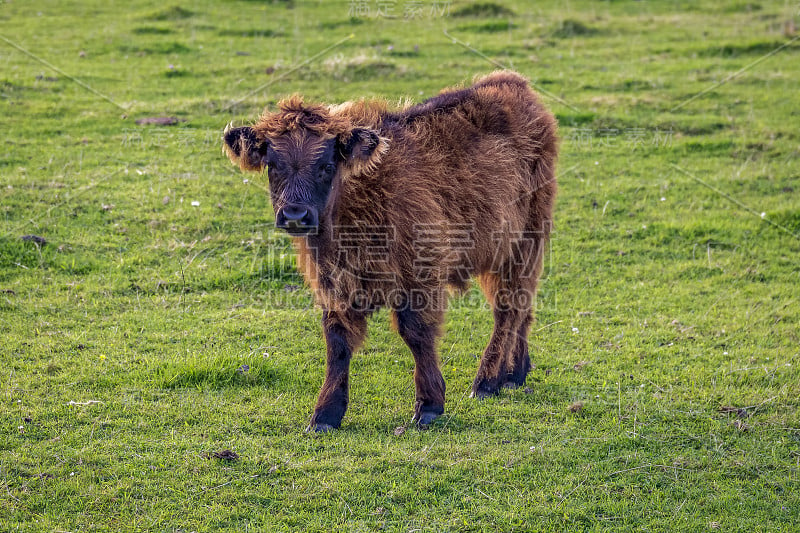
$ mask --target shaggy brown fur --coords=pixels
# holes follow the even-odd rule
[[[444,412],[445,384],[439,369],[437,351],[449,287],[464,288],[475,275],[493,310],[495,326],[472,387],[477,398],[497,394],[502,386],[522,386],[530,367],[527,339],[544,247],[549,236],[556,190],[555,171],[557,152],[556,121],[519,74],[502,70],[477,80],[471,87],[447,90],[417,106],[391,111],[384,102],[363,101],[332,106],[306,104],[297,95],[280,102],[277,113],[265,112],[253,127],[225,129],[225,152],[243,170],[262,170],[269,162],[271,194],[277,221],[303,219],[293,228],[311,232],[294,238],[300,268],[323,309],[323,327],[327,344],[327,371],[310,427],[321,432],[339,426],[348,404],[349,359],[365,338],[367,316],[380,307],[390,307],[395,326],[414,356],[416,393],[415,420],[425,425]],[[322,181],[326,167],[333,173],[329,181]]]

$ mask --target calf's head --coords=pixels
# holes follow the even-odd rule
[[[353,125],[347,116],[333,112],[331,108],[320,105],[305,105],[298,96],[279,102],[279,111],[275,113],[265,112],[253,126],[238,127],[226,126],[223,136],[223,150],[229,158],[243,170],[260,172],[267,168],[270,195],[275,215],[276,226],[295,236],[300,236],[317,233],[321,226],[329,223],[330,209],[341,188],[342,181],[355,178],[375,168],[388,148],[388,141],[372,129]]]

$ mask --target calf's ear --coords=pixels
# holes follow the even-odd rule
[[[389,140],[380,136],[377,131],[365,128],[354,128],[350,132],[340,135],[337,140],[338,154],[341,159],[340,165],[347,169],[347,175],[358,176],[375,169],[380,162],[383,155],[389,150]]]
[[[223,135],[223,153],[228,156],[233,163],[237,165],[243,170],[256,171],[260,171],[264,169],[268,142],[259,140],[252,127],[240,127],[234,128],[230,123],[225,129]]]

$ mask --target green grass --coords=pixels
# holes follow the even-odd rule
[[[796,2],[570,2],[568,7],[517,1],[453,2],[447,17],[429,9],[406,21],[403,2],[395,3],[393,19],[353,14],[350,2],[288,2],[199,2],[188,7],[145,1],[114,7],[101,2],[0,2],[0,35],[62,71],[58,72],[0,40],[0,530],[5,531],[420,531],[704,531],[796,531],[800,520],[800,341],[800,201],[800,41],[749,67],[792,38],[783,33],[800,23]],[[294,266],[289,240],[275,231],[263,176],[244,176],[220,154],[220,130],[229,121],[252,121],[265,106],[294,91],[331,103],[369,95],[420,100],[496,67],[445,36],[443,29],[488,57],[523,72],[542,90],[561,124],[560,195],[531,344],[534,364],[527,388],[480,403],[465,397],[491,330],[491,318],[476,290],[452,302],[442,346],[443,371],[448,387],[447,414],[428,431],[394,429],[408,424],[413,407],[412,358],[382,312],[373,318],[368,342],[353,362],[351,407],[339,432],[317,437],[303,433],[324,373],[320,315]],[[136,125],[136,118],[176,116],[174,126]],[[311,62],[303,62],[351,33],[355,36]],[[69,79],[69,75],[121,105],[121,109]],[[234,462],[212,456],[227,448],[240,455]],[[42,247],[19,237],[32,233],[48,240]]]

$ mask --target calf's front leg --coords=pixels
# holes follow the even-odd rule
[[[340,312],[324,310],[322,323],[327,347],[325,379],[319,394],[316,406],[307,431],[324,432],[339,428],[348,405],[349,397],[349,367],[352,354],[364,340],[366,333],[366,318],[361,314],[351,311]]]
[[[411,309],[395,310],[396,325],[400,335],[409,347],[415,360],[414,378],[416,393],[413,421],[422,426],[426,426],[432,422],[444,412],[445,393],[445,383],[440,370],[436,346],[440,331],[442,316],[438,313],[422,313]]]

